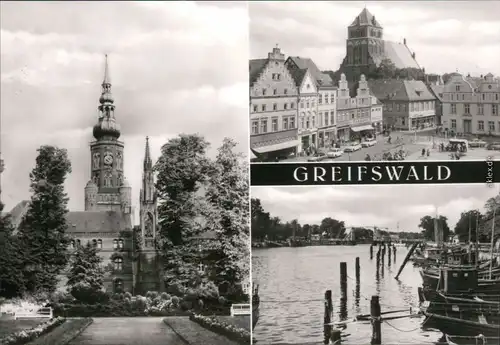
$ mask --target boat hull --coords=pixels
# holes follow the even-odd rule
[[[500,333],[500,324],[483,324],[477,320],[473,320],[463,319],[451,316],[425,311],[423,313],[426,317],[423,327],[440,329],[438,330],[449,335],[462,336],[468,336],[473,337],[481,335],[481,334],[486,337],[497,337]]]

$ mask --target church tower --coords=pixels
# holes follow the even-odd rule
[[[384,56],[383,28],[369,11],[365,7],[360,14],[355,19],[348,28],[347,49],[347,65],[362,66],[370,64],[370,56]]]
[[[154,249],[154,241],[156,236],[158,216],[157,205],[157,197],[154,182],[154,177],[152,160],[150,155],[149,138],[146,137],[145,153],[143,165],[142,186],[140,193],[140,218],[141,230],[143,241],[144,250]]]
[[[108,62],[107,54],[105,60],[104,78],[102,84],[102,91],[99,99],[98,114],[98,122],[93,128],[93,135],[96,140],[90,143],[91,159],[91,179],[85,189],[85,211],[125,211],[129,210],[130,200],[120,200],[123,198],[130,198],[123,174],[123,155],[124,143],[118,140],[120,136],[120,128],[115,119],[115,109],[114,100],[111,91],[111,83],[109,75]],[[121,188],[123,184],[125,189]]]

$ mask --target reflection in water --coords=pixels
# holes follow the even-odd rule
[[[407,308],[418,303],[417,287],[421,285],[421,279],[417,269],[410,265],[405,268],[399,278],[402,284],[398,284],[394,278],[395,272],[386,271],[383,277],[377,269],[376,260],[370,260],[370,245],[358,245],[356,246],[327,246],[288,248],[254,249],[252,253],[252,273],[254,281],[260,285],[261,304],[259,321],[253,333],[254,339],[263,344],[291,344],[318,343],[323,340],[324,292],[331,289],[333,294],[335,318],[346,318],[361,314],[370,314],[370,296],[379,295],[382,311]],[[442,334],[420,330],[421,318],[405,318],[388,321],[394,328],[384,323],[382,327],[384,344],[395,344],[404,339],[404,343],[428,344],[438,339]],[[342,331],[343,335],[350,334],[348,338],[343,338],[342,345],[356,345],[369,343],[371,335],[371,325],[367,322],[346,323],[346,329]],[[339,264],[342,261],[347,263],[347,275],[351,281],[346,287],[347,297],[350,295],[354,302],[342,300]],[[355,257],[360,257],[360,284],[355,284]],[[403,247],[398,253],[402,258],[407,254]]]

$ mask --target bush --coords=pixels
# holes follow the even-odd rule
[[[251,339],[250,332],[244,329],[236,327],[232,325],[225,322],[221,321],[214,317],[210,317],[193,314],[190,315],[190,320],[197,323],[201,326],[209,330],[227,337],[228,338],[241,344],[251,344]]]
[[[166,300],[170,300],[171,298],[171,297],[168,293],[164,292],[161,294],[161,299]]]
[[[51,330],[65,322],[67,319],[59,317],[45,322],[40,324],[33,328],[26,330],[19,331],[0,340],[2,345],[18,345],[25,344],[51,331]]]
[[[180,301],[179,297],[175,296],[173,297],[172,298],[172,303],[174,307],[178,307],[180,302]]]
[[[158,292],[154,291],[149,291],[146,293],[146,297],[150,298],[152,300],[156,298],[157,296],[158,298]]]
[[[88,304],[106,303],[109,299],[109,295],[104,292],[105,291],[100,290],[96,290],[91,287],[78,285],[71,288],[70,293],[78,302]]]

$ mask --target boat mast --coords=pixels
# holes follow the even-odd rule
[[[471,213],[469,213],[469,236],[468,240],[469,244],[468,252],[469,252],[468,258],[469,266],[471,263],[472,256],[472,252],[471,231]]]
[[[490,263],[489,278],[491,281],[492,277],[493,259],[493,257],[494,239],[495,223],[496,212],[497,204],[497,199],[495,196],[493,208],[494,207],[493,211],[493,215],[491,233],[491,239],[490,258]]]

